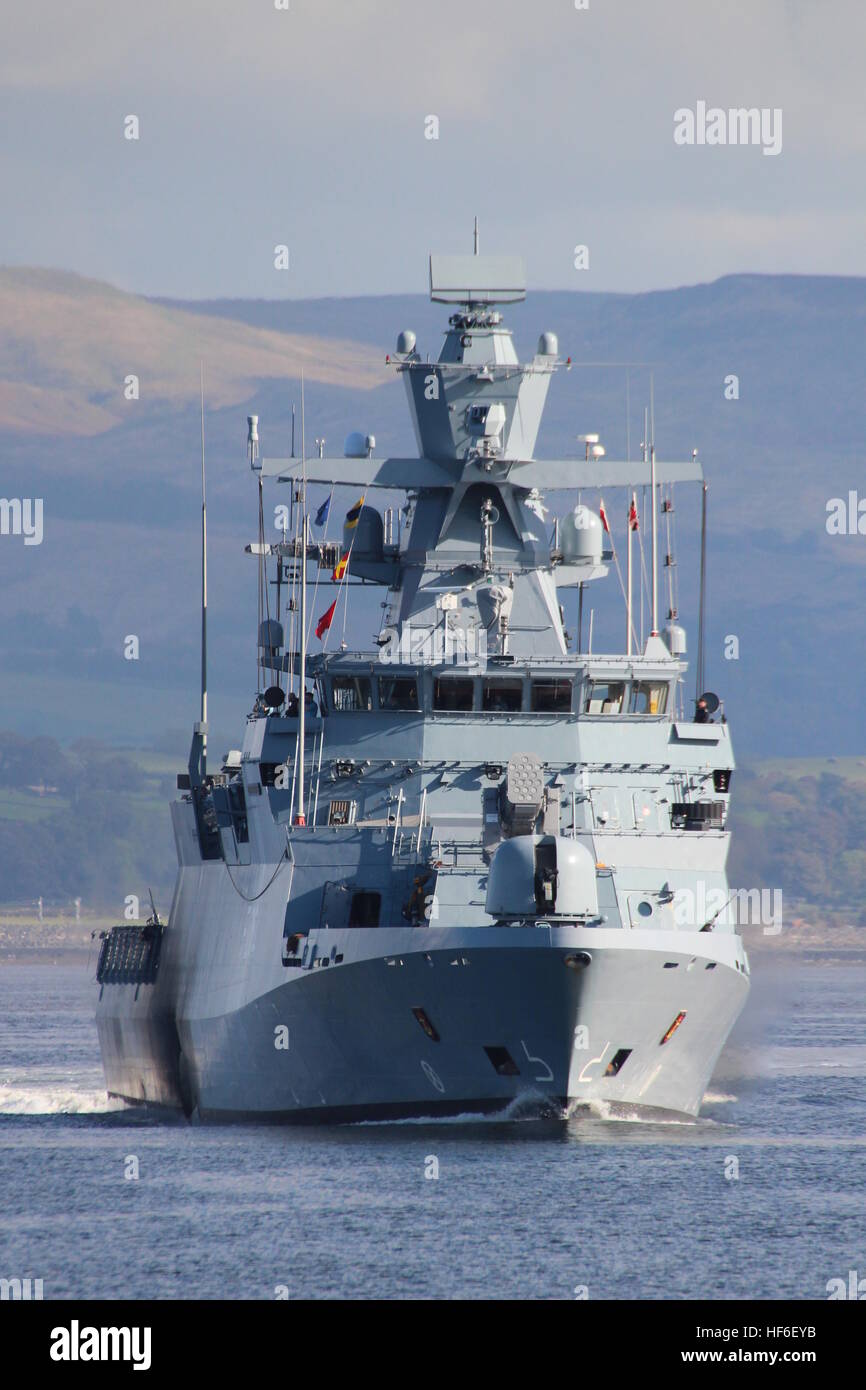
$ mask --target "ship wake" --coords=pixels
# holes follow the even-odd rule
[[[124,1110],[126,1106],[121,1099],[109,1097],[104,1087],[62,1080],[36,1083],[22,1079],[0,1081],[0,1115],[28,1116],[71,1115],[100,1115]]]
[[[563,1117],[568,1120],[597,1119],[610,1123],[622,1123],[652,1125],[693,1126],[698,1123],[695,1117],[684,1114],[642,1108],[626,1102],[612,1102],[597,1097],[586,1100],[573,1100],[569,1102]]]

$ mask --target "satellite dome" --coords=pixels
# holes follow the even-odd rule
[[[276,651],[284,647],[284,631],[283,626],[277,619],[266,619],[259,624],[258,647],[268,651]]]
[[[412,353],[416,345],[416,334],[410,330],[404,330],[399,333],[397,340],[397,345],[396,350],[399,355],[406,355]]]
[[[541,334],[538,341],[537,350],[537,355],[542,356],[550,356],[554,357],[558,355],[558,338],[556,334],[552,332],[546,331]]]
[[[367,456],[367,437],[363,432],[357,431],[352,431],[346,438],[344,446],[344,456],[348,458],[363,458]]]
[[[560,544],[564,562],[583,563],[597,565],[602,562],[603,530],[600,518],[594,511],[582,504],[578,504],[560,523]]]

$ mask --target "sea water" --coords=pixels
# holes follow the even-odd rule
[[[829,1282],[866,1272],[866,954],[843,961],[800,956],[754,961],[751,998],[720,1063],[697,1122],[645,1123],[638,1116],[612,1117],[602,1105],[563,1122],[466,1116],[453,1120],[314,1127],[265,1127],[158,1121],[105,1096],[96,1037],[92,970],[80,965],[0,965],[0,1277],[42,1279],[43,1298],[508,1298],[515,1299],[827,1298]]]

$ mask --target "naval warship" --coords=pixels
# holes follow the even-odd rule
[[[698,458],[664,463],[646,438],[636,460],[611,461],[593,434],[569,460],[535,459],[536,438],[552,374],[573,364],[560,358],[556,334],[542,332],[533,360],[521,365],[501,309],[526,297],[523,264],[515,258],[475,255],[430,257],[430,297],[450,309],[439,359],[424,358],[407,330],[387,360],[404,380],[419,455],[377,458],[374,437],[351,434],[342,457],[259,458],[257,417],[248,417],[248,455],[259,489],[259,541],[247,546],[259,563],[259,685],[240,748],[208,768],[206,682],[206,512],[203,493],[202,707],[171,811],[179,866],[169,917],[114,927],[99,945],[97,1026],[109,1094],[201,1118],[322,1122],[490,1112],[568,1116],[583,1106],[610,1113],[697,1115],[719,1054],[748,994],[750,966],[734,921],[701,905],[728,901],[726,828],[733,761],[729,726],[714,694],[685,698],[685,635],[672,600],[659,626],[661,551],[676,484],[697,483],[703,492],[700,609],[703,627],[706,488]],[[624,650],[596,651],[583,619],[584,590],[617,571],[626,614]],[[370,648],[335,642],[341,611],[361,583],[384,588],[381,626]],[[282,540],[266,539],[263,482],[287,485]],[[336,486],[355,494],[339,543],[323,538]],[[611,496],[621,497],[628,558],[626,584],[615,545]],[[567,633],[559,590],[577,589],[577,634]],[[548,525],[544,496],[569,491],[567,513]],[[307,485],[330,489],[313,517]],[[370,499],[397,494],[403,505],[375,507]]]

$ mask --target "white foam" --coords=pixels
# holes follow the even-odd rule
[[[504,1116],[504,1111],[493,1115],[481,1112],[473,1113],[468,1112],[460,1114],[444,1116],[442,1115],[391,1117],[382,1119],[364,1119],[346,1122],[353,1127],[429,1126],[441,1125],[477,1124],[497,1118],[501,1120]]]
[[[690,1126],[697,1123],[695,1119],[689,1116],[666,1115],[661,1117],[645,1110],[624,1108],[624,1103],[611,1102],[601,1098],[591,1098],[585,1101],[570,1102],[567,1118],[580,1118],[581,1111],[609,1123],[624,1123],[649,1125]]]
[[[508,1105],[497,1111],[465,1112],[453,1115],[434,1115],[351,1121],[355,1126],[408,1125],[428,1126],[432,1125],[489,1124],[527,1120],[566,1118],[565,1113],[558,1107],[554,1110],[550,1098],[534,1091],[526,1091],[513,1098]]]
[[[15,1115],[89,1114],[107,1113],[124,1109],[124,1101],[109,1097],[104,1089],[58,1084],[40,1085],[0,1082],[0,1113]]]
[[[704,1104],[727,1104],[736,1103],[738,1099],[736,1095],[719,1092],[708,1091],[704,1094],[703,1101]]]

